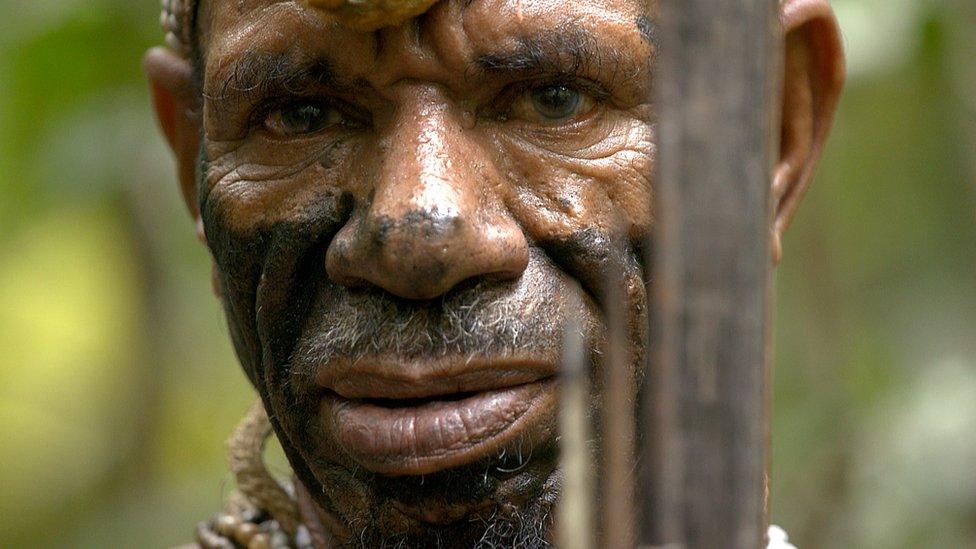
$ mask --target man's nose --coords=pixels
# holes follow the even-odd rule
[[[328,274],[335,282],[351,287],[372,284],[398,296],[409,299],[431,299],[441,296],[465,280],[477,278],[516,279],[528,264],[528,246],[524,233],[497,195],[497,181],[491,181],[491,163],[482,146],[469,136],[462,122],[462,113],[456,111],[438,91],[428,89],[413,93],[411,102],[401,108],[381,141],[372,200],[356,210],[347,225],[338,232],[329,247],[326,260]]]

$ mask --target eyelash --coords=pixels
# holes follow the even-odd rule
[[[520,91],[525,92],[535,88],[554,86],[565,86],[579,89],[581,91],[588,94],[595,100],[603,102],[609,100],[611,96],[605,87],[594,81],[589,79],[570,75],[555,75],[557,76],[547,78],[527,81],[524,86]]]
[[[504,117],[504,113],[509,112],[518,98],[532,90],[552,86],[564,86],[577,89],[582,92],[587,94],[597,103],[605,103],[611,100],[612,96],[601,84],[589,79],[567,74],[556,74],[545,77],[529,79],[510,84],[501,90],[490,103],[488,108],[483,111],[482,118],[495,118]]]
[[[334,109],[350,119],[362,118],[361,113],[355,113],[353,107],[341,100],[328,96],[310,94],[308,95],[282,96],[269,98],[261,102],[250,114],[247,121],[248,131],[260,130],[269,116],[277,110],[305,102],[318,103],[325,107]]]
[[[610,101],[612,96],[602,85],[590,79],[568,74],[554,74],[542,77],[529,79],[509,84],[496,94],[480,117],[493,118],[503,118],[521,95],[536,89],[549,86],[565,86],[575,88],[591,97],[596,103],[604,103]],[[356,109],[343,101],[333,97],[311,94],[271,97],[263,101],[249,115],[247,123],[248,131],[258,130],[264,127],[265,119],[275,111],[302,102],[318,102],[327,107],[335,109],[350,118],[361,118],[362,113],[353,113]]]

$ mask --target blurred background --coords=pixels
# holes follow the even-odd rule
[[[124,0],[0,0],[0,156],[0,547],[166,547],[192,539],[194,524],[216,512],[233,484],[225,468],[223,442],[253,397],[232,354],[218,306],[210,294],[208,258],[179,202],[172,163],[154,125],[139,61],[145,48],[161,42],[156,2]],[[976,28],[976,4],[970,0],[834,0],[848,49],[850,77],[834,133],[818,178],[787,237],[777,287],[772,516],[800,547],[976,547]]]

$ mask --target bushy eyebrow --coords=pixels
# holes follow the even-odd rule
[[[225,71],[220,71],[219,81],[205,91],[204,95],[207,100],[244,100],[278,94],[300,95],[324,86],[341,87],[330,64],[322,58],[300,60],[290,52],[277,52],[249,51]]]
[[[626,73],[632,74],[646,69],[652,59],[650,55],[645,59],[640,59],[626,53],[614,45],[606,44],[585,29],[572,28],[519,37],[514,46],[478,56],[472,64],[473,72],[489,76],[507,74],[568,74],[575,75],[593,72],[608,73],[615,76]],[[635,28],[650,47],[647,53],[652,53],[657,50],[650,26],[645,18],[635,22]]]
[[[515,47],[481,55],[474,60],[475,68],[481,72],[490,74],[504,72],[576,72],[584,66],[602,57],[598,52],[597,44],[591,35],[581,30],[576,30],[569,33],[548,33],[519,37],[516,41]]]
[[[480,55],[471,64],[467,75],[494,76],[503,74],[557,74],[580,75],[597,70],[613,75],[615,81],[622,73],[632,77],[646,69],[652,58],[636,59],[631,55],[626,55],[616,45],[603,43],[583,28],[565,28],[558,31],[547,31],[515,39],[515,46]],[[308,58],[293,51],[273,52],[251,50],[246,52],[226,69],[218,71],[216,81],[205,87],[204,98],[220,102],[239,101],[250,101],[274,95],[302,95],[326,87],[345,92],[355,91],[356,87],[340,81],[330,63],[325,58]],[[652,23],[644,16],[635,21],[635,28],[650,47],[648,51],[653,54],[657,49]]]

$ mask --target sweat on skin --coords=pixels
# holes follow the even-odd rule
[[[546,546],[559,487],[555,420],[556,384],[561,333],[567,317],[577,316],[590,350],[597,409],[603,341],[602,282],[609,271],[624,281],[635,375],[643,354],[646,296],[639,246],[650,228],[655,133],[651,96],[655,1],[445,0],[399,25],[358,32],[297,1],[203,1],[197,9],[194,58],[187,60],[163,48],[151,49],[145,60],[160,124],[177,158],[182,193],[214,260],[215,285],[241,365],[262,399],[294,472],[308,523],[322,546],[399,544],[403,546]],[[819,157],[843,78],[843,65],[836,24],[825,0],[787,0],[782,6],[786,62],[781,159],[771,185],[779,206],[771,233],[775,250]]]

